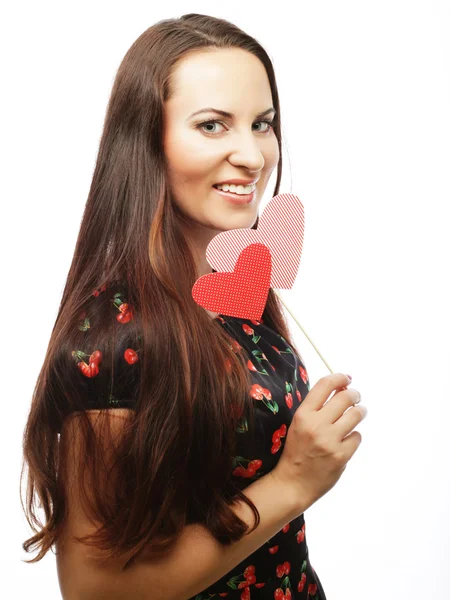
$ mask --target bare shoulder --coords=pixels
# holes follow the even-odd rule
[[[108,408],[104,409],[90,409],[82,411],[75,411],[69,414],[64,420],[62,427],[61,433],[71,425],[76,419],[82,415],[82,413],[86,414],[92,424],[93,423],[97,422],[99,418],[107,418],[113,420],[127,420],[131,419],[135,412],[135,410],[131,408]]]

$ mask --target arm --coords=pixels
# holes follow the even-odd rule
[[[304,494],[299,493],[299,486],[294,487],[275,478],[274,473],[270,472],[245,488],[244,493],[256,506],[260,514],[260,524],[252,533],[246,534],[238,541],[226,546],[217,541],[207,528],[197,523],[186,526],[169,555],[157,560],[151,559],[144,549],[126,570],[122,571],[123,561],[119,560],[106,566],[100,566],[94,558],[95,552],[73,541],[72,536],[81,536],[95,531],[86,515],[77,492],[78,485],[67,487],[68,507],[68,519],[63,537],[57,544],[57,567],[62,597],[66,600],[186,600],[213,584],[276,534],[289,522],[304,512],[313,502]],[[74,468],[75,458],[82,451],[79,446],[79,431],[74,418],[66,422],[60,441],[61,456],[66,455],[66,479],[77,482],[78,475]],[[239,499],[231,506],[236,514],[252,528],[254,521],[253,513],[246,503]],[[120,436],[123,419],[130,415],[121,409],[110,409],[106,415],[111,418],[115,433]],[[93,416],[99,411],[89,411]],[[93,426],[98,427],[94,417]]]
[[[261,520],[256,530],[228,546],[224,546],[215,539],[206,528],[198,524],[192,524],[185,527],[171,554],[158,562],[147,561],[143,552],[128,570],[120,574],[113,582],[105,580],[97,589],[103,590],[94,594],[96,600],[186,600],[214,583],[260,547],[283,528],[287,523],[301,514],[310,506],[307,502],[302,503],[290,489],[280,489],[280,483],[269,473],[245,488],[244,493],[252,500],[259,511]],[[252,527],[254,521],[253,514],[249,506],[239,499],[233,506],[236,514]]]

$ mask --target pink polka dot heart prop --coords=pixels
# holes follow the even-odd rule
[[[241,252],[251,244],[259,243],[266,245],[270,252],[272,259],[272,265],[270,287],[277,289],[292,289],[299,268],[304,236],[304,207],[297,195],[282,193],[272,198],[260,216],[257,229],[245,228],[231,230],[220,233],[211,240],[206,250],[206,259],[213,269],[219,272],[228,272],[232,271]]]
[[[270,250],[262,243],[249,244],[240,254],[233,271],[229,272],[212,273],[201,276],[195,283],[192,289],[192,295],[197,304],[211,311],[224,315],[253,320],[260,320],[266,304],[270,286],[272,263]]]

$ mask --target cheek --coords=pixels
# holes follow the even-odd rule
[[[186,172],[202,172],[215,163],[220,156],[219,150],[214,150],[211,140],[202,139],[199,134],[189,131],[185,133],[181,133],[177,131],[177,135],[173,135],[169,132],[165,140],[164,150],[168,164],[175,170],[181,173]]]
[[[177,148],[171,153],[167,155],[167,161],[170,179],[173,185],[194,185],[205,186],[205,179],[208,183],[211,179],[211,175],[217,167],[217,158],[211,155],[211,152],[187,151]]]

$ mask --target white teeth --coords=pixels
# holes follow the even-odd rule
[[[235,193],[239,195],[245,195],[250,193],[256,188],[256,184],[247,185],[245,186],[241,185],[229,184],[225,184],[221,185],[217,184],[217,185],[213,186],[223,191]]]

